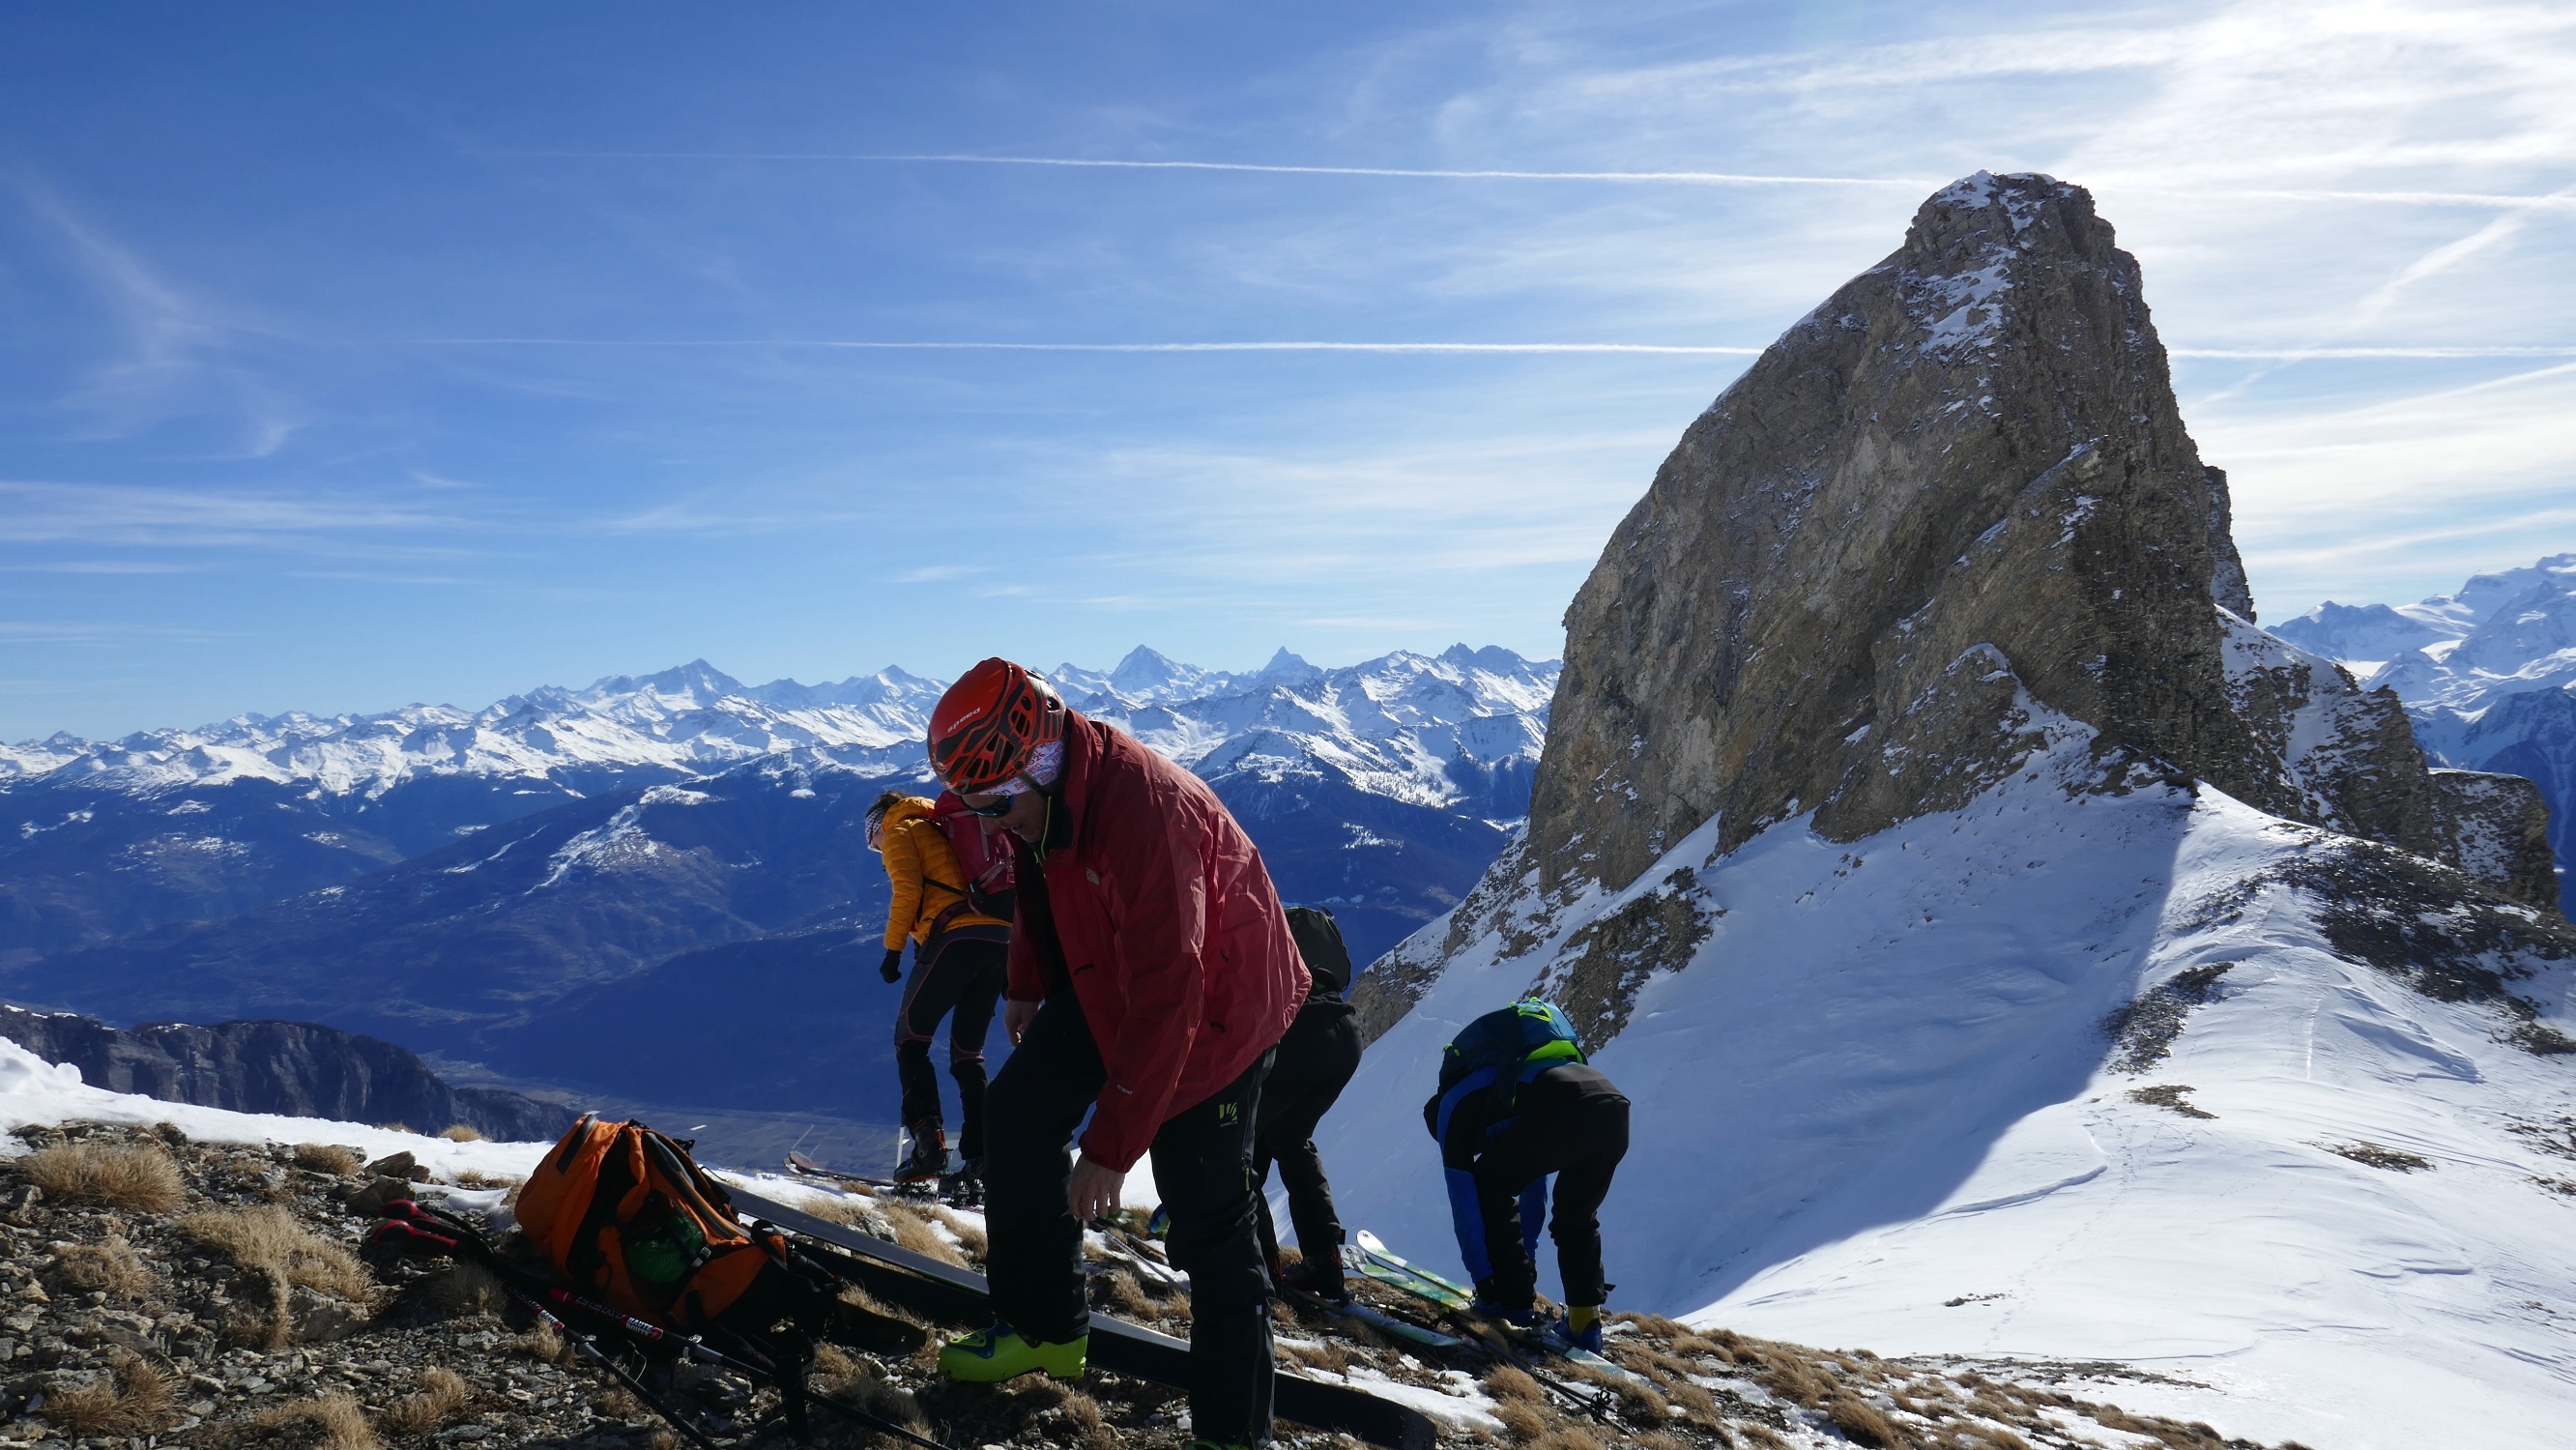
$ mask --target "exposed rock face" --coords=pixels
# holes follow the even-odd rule
[[[392,1043],[306,1022],[244,1021],[205,1026],[157,1023],[122,1032],[88,1017],[0,1007],[0,1033],[49,1061],[77,1065],[85,1083],[110,1090],[215,1108],[373,1124],[402,1122],[423,1133],[462,1123],[497,1141],[547,1141],[559,1136],[574,1118],[568,1110],[521,1095],[489,1088],[454,1088],[435,1075],[410,1051]]]
[[[1977,175],[1927,200],[1902,247],[1795,325],[1690,427],[1569,608],[1567,655],[1534,794],[1531,837],[1546,889],[1586,879],[1622,887],[1686,833],[1717,816],[1720,852],[1803,810],[1831,840],[1854,840],[1901,819],[1961,803],[2009,773],[2037,740],[2010,725],[2017,690],[2098,730],[2102,755],[2149,754],[2267,809],[2289,809],[2276,764],[2229,702],[2213,590],[2226,507],[2182,425],[2133,259],[2120,251],[2083,190],[2042,176]]]
[[[2336,662],[2312,655],[2231,615],[2224,615],[2229,694],[2278,769],[2270,788],[2296,807],[2284,813],[2340,832],[2384,843],[2458,868],[2507,898],[2547,909],[2557,905],[2558,889],[2547,831],[2548,814],[2537,785],[2521,777],[2429,768],[2405,707],[2391,688],[2364,690]]]
[[[2232,502],[2225,470],[2212,466],[2204,466],[2203,475],[2211,497],[2209,525],[2213,562],[2212,594],[2218,605],[2248,623],[2256,623],[2257,617],[2247,576],[2232,534]]]
[[[1811,810],[1820,835],[1849,842],[1922,814],[1960,808],[2045,745],[2042,716],[2091,727],[2098,789],[2124,789],[2133,773],[2206,781],[2266,811],[2365,837],[2460,867],[2518,899],[2548,906],[2513,785],[2435,782],[2394,692],[2363,692],[2343,669],[2256,630],[2223,470],[2202,465],[2180,418],[2133,258],[2119,250],[2084,190],[2036,175],[1978,175],[1935,194],[1918,213],[1903,247],[1799,322],[1694,423],[1618,531],[1567,613],[1568,651],[1534,793],[1530,839],[1543,893],[1556,900],[1583,881],[1621,890],[1685,835],[1715,818],[1720,855],[1777,821]]]

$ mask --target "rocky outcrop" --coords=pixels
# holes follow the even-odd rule
[[[0,1033],[49,1061],[77,1065],[85,1083],[108,1090],[230,1110],[371,1124],[401,1123],[427,1133],[461,1123],[497,1141],[547,1141],[559,1136],[575,1116],[565,1108],[494,1088],[450,1087],[409,1050],[385,1041],[315,1024],[279,1021],[239,1021],[206,1026],[155,1024],[120,1031],[85,1016],[0,1007]]]
[[[2546,909],[2560,906],[2561,885],[2549,833],[2551,814],[2540,784],[2522,775],[2442,769],[2430,773],[2452,861],[2468,874],[2511,900]]]
[[[1827,838],[1851,841],[1910,816],[1960,803],[2010,773],[2039,741],[2017,718],[2021,695],[2093,728],[2105,763],[2149,756],[2270,810],[2296,810],[2265,747],[2230,705],[2214,591],[2227,505],[2182,424],[2136,268],[2082,189],[2041,176],[1980,174],[1937,193],[1919,210],[1904,245],[1795,325],[1692,425],[1612,539],[1567,614],[1567,654],[1534,792],[1531,837],[1545,889],[1630,883],[1685,833],[1716,817],[1721,854],[1772,823],[1810,810]]]
[[[2038,175],[1978,175],[1935,194],[1918,212],[1904,246],[1796,324],[1695,422],[1616,533],[1567,614],[1568,651],[1534,793],[1530,837],[1544,892],[1560,900],[1582,882],[1621,891],[1684,835],[1715,819],[1719,855],[1773,823],[1809,811],[1821,836],[1843,842],[1971,801],[2047,744],[2046,719],[2090,729],[2098,775],[2073,789],[2122,789],[2133,774],[2206,782],[2269,812],[2400,847],[2473,873],[2493,889],[2545,906],[2506,786],[2437,787],[2399,699],[2256,628],[2224,471],[2203,464],[2183,427],[2137,272],[2081,189]]]
[[[2364,691],[2341,665],[2298,648],[2230,614],[2224,614],[2229,694],[2276,766],[2273,791],[2297,804],[2287,815],[2457,867],[2503,897],[2546,909],[2556,907],[2559,892],[2548,836],[2548,811],[2531,780],[2476,772],[2431,770],[2402,701],[2386,686]]]
[[[2202,472],[2210,497],[2209,532],[2213,559],[2212,596],[2218,605],[2249,624],[2257,620],[2248,578],[2232,533],[2232,499],[2225,470],[2205,465]]]

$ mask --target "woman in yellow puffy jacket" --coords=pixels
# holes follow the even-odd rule
[[[880,853],[893,890],[881,974],[890,984],[902,980],[901,953],[907,937],[915,944],[914,965],[896,1021],[895,1039],[903,1121],[912,1139],[911,1151],[895,1174],[899,1182],[929,1181],[947,1173],[947,1143],[931,1049],[941,1017],[950,1018],[949,1066],[958,1088],[962,1112],[959,1146],[964,1175],[976,1176],[983,1150],[984,1042],[1007,975],[1012,857],[998,846],[986,847],[978,823],[950,792],[934,800],[887,791],[867,812],[867,843]],[[963,860],[946,824],[952,819],[968,843],[968,859]]]

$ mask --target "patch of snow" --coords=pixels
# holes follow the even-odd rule
[[[541,1143],[458,1142],[371,1126],[314,1118],[242,1113],[108,1091],[85,1084],[76,1065],[48,1063],[10,1039],[0,1038],[0,1122],[12,1126],[94,1121],[145,1126],[171,1122],[195,1140],[224,1143],[275,1144],[331,1143],[356,1147],[371,1160],[405,1150],[436,1173],[449,1177],[468,1170],[499,1176],[526,1177],[551,1144]],[[0,1134],[0,1156],[17,1157],[29,1150],[22,1141]]]

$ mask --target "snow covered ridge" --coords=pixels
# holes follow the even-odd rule
[[[106,1122],[148,1127],[161,1123],[173,1123],[195,1140],[208,1142],[276,1144],[331,1143],[355,1147],[372,1160],[408,1150],[420,1164],[452,1182],[456,1173],[472,1171],[498,1177],[525,1177],[550,1144],[540,1143],[459,1142],[390,1128],[312,1118],[235,1112],[110,1091],[85,1084],[77,1066],[51,1064],[10,1039],[0,1038],[0,1129],[79,1122]],[[0,1131],[0,1156],[17,1157],[26,1151],[24,1144]]]
[[[698,661],[654,675],[605,677],[583,690],[544,687],[474,711],[420,704],[369,716],[249,715],[191,730],[163,728],[104,743],[62,735],[0,747],[0,786],[22,781],[81,782],[137,794],[248,779],[307,786],[323,795],[374,797],[421,777],[541,778],[577,789],[587,773],[654,769],[675,777],[711,772],[785,750],[809,747],[845,764],[896,770],[918,760],[929,711],[946,685],[893,668],[820,686],[782,680],[750,687]],[[1258,736],[1272,754],[1314,751],[1347,765],[1364,789],[1435,804],[1461,793],[1445,771],[1461,754],[1478,761],[1535,755],[1557,669],[1502,649],[1455,647],[1436,657],[1400,652],[1341,669],[1321,669],[1282,649],[1264,669],[1236,675],[1180,664],[1141,646],[1106,673],[1063,664],[1053,674],[1077,709],[1130,726],[1158,747],[1192,764],[1243,737]]]
[[[1436,1152],[1419,1127],[1443,1042],[1471,1017],[1536,987],[1573,1004],[1621,1001],[1620,1026],[1592,1058],[1635,1102],[1632,1145],[1603,1215],[1618,1305],[1765,1336],[1907,1354],[2112,1363],[2161,1379],[2120,1389],[2124,1407],[2212,1423],[2227,1435],[2353,1450],[2559,1445],[2576,1365],[2576,1252],[2576,942],[2564,922],[2484,894],[2448,867],[2250,808],[2215,790],[2140,778],[2101,790],[2089,727],[2036,707],[2049,747],[1967,805],[1841,843],[1792,818],[1720,857],[1712,821],[1621,890],[1546,900],[1524,858],[1507,858],[1457,913],[1424,929],[1377,970],[1425,970],[1410,1011],[1377,1041],[1322,1135],[1345,1218],[1454,1266]]]

